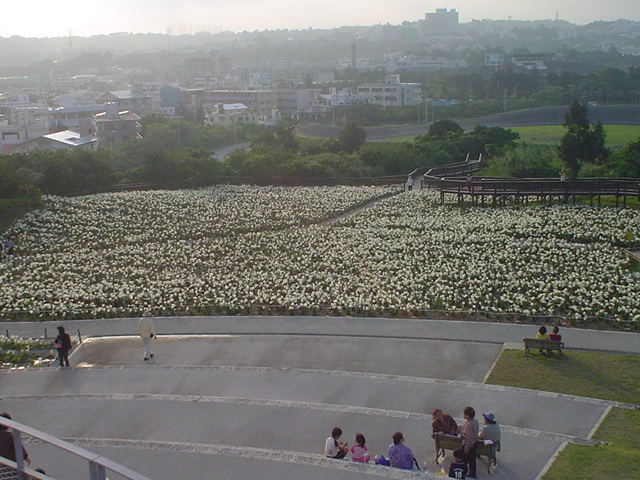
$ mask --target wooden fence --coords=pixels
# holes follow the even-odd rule
[[[463,206],[466,198],[473,205],[485,205],[485,201],[490,200],[493,206],[505,205],[507,201],[512,199],[514,204],[520,204],[527,205],[531,198],[542,204],[551,203],[555,200],[559,203],[567,203],[571,200],[575,201],[576,197],[588,197],[592,205],[595,198],[600,206],[601,196],[610,196],[615,198],[616,206],[619,206],[620,198],[624,207],[628,196],[640,199],[640,184],[638,179],[612,178],[587,178],[562,181],[558,179],[519,179],[483,178],[473,177],[470,182],[464,178],[447,178],[425,177],[422,182],[422,188],[430,188],[440,191],[440,202],[444,203],[446,195],[455,195],[458,205]]]

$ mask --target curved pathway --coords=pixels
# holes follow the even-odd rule
[[[537,330],[536,326],[408,319],[314,317],[179,317],[154,319],[160,337],[154,346],[155,358],[143,363],[141,342],[135,335],[137,319],[122,319],[64,322],[68,331],[79,331],[86,340],[72,355],[73,369],[52,367],[0,373],[0,407],[21,421],[90,449],[154,479],[290,478],[418,478],[421,474],[323,458],[322,445],[332,426],[341,425],[350,444],[356,431],[364,432],[371,454],[385,453],[392,432],[402,430],[420,463],[425,462],[430,476],[438,474],[440,467],[433,464],[434,446],[429,434],[430,412],[435,407],[447,408],[460,422],[461,409],[470,404],[479,412],[496,411],[505,437],[497,468],[487,475],[484,460],[479,462],[479,479],[536,480],[561,446],[568,442],[590,444],[591,435],[615,402],[483,384],[482,380],[498,357],[504,342],[519,342]],[[567,346],[639,353],[638,334],[562,329]],[[34,442],[28,445],[34,462],[58,478],[87,478],[66,459]],[[57,323],[5,324],[11,334],[35,335],[54,331]]]

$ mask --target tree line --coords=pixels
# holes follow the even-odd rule
[[[468,153],[474,159],[481,154],[487,163],[482,175],[502,177],[555,177],[560,169],[566,169],[569,176],[621,176],[640,177],[640,139],[614,152],[605,148],[605,133],[601,124],[589,124],[587,106],[576,101],[570,105],[565,118],[566,133],[558,147],[523,144],[517,133],[505,128],[480,126],[466,132],[455,121],[443,120],[432,123],[427,132],[410,141],[394,142],[366,142],[366,131],[356,121],[350,121],[344,126],[338,139],[305,137],[297,134],[295,122],[282,122],[271,127],[239,126],[235,129],[212,127],[160,117],[148,117],[143,120],[144,134],[142,139],[128,141],[112,149],[39,151],[0,156],[0,199],[22,199],[28,202],[37,200],[42,193],[61,195],[88,193],[126,183],[142,183],[161,186],[175,184],[187,187],[217,183],[223,178],[236,177],[239,182],[264,183],[274,179],[286,179],[288,184],[326,183],[346,179],[406,175],[417,168],[435,166],[464,160]],[[223,160],[217,159],[212,152],[218,146],[241,141],[251,142],[249,147],[236,150]]]

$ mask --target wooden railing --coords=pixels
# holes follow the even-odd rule
[[[515,203],[526,201],[532,196],[542,203],[556,198],[565,204],[572,198],[583,196],[592,199],[597,198],[599,204],[601,196],[614,196],[618,207],[618,201],[621,197],[626,207],[626,197],[637,197],[640,201],[640,180],[623,178],[585,178],[562,181],[558,179],[519,179],[483,178],[473,177],[470,182],[464,178],[447,178],[425,177],[422,182],[422,188],[436,189],[440,192],[442,203],[446,194],[456,195],[459,204],[463,203],[465,198],[469,198],[474,204],[479,200],[483,203],[486,197],[491,197],[493,204],[504,202],[507,197],[512,197]]]
[[[444,165],[429,167],[422,167],[415,170],[409,175],[414,178],[414,179],[421,176],[428,177],[443,178],[447,178],[469,174],[480,170],[482,163],[482,154],[479,155],[478,159],[469,160],[469,153],[467,156],[464,162],[458,162]]]

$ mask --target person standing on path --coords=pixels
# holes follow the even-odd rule
[[[57,326],[58,334],[56,338],[55,337],[54,346],[58,352],[58,356],[61,367],[69,367],[69,353],[72,349],[72,345],[70,336],[66,332],[64,326]]]
[[[155,332],[153,322],[151,318],[151,313],[149,310],[145,310],[143,314],[138,323],[138,332],[140,336],[143,340],[145,349],[144,356],[144,361],[147,361],[154,356],[153,352],[151,350],[151,341],[155,336]]]
[[[410,175],[407,180],[406,185],[408,191],[412,191],[413,185],[414,182],[412,177]]]
[[[479,423],[477,419],[475,419],[475,411],[472,407],[468,406],[463,411],[464,418],[466,422],[462,427],[460,432],[462,437],[462,442],[464,454],[464,460],[467,464],[469,468],[467,479],[476,479],[476,455],[477,443],[479,432]]]

